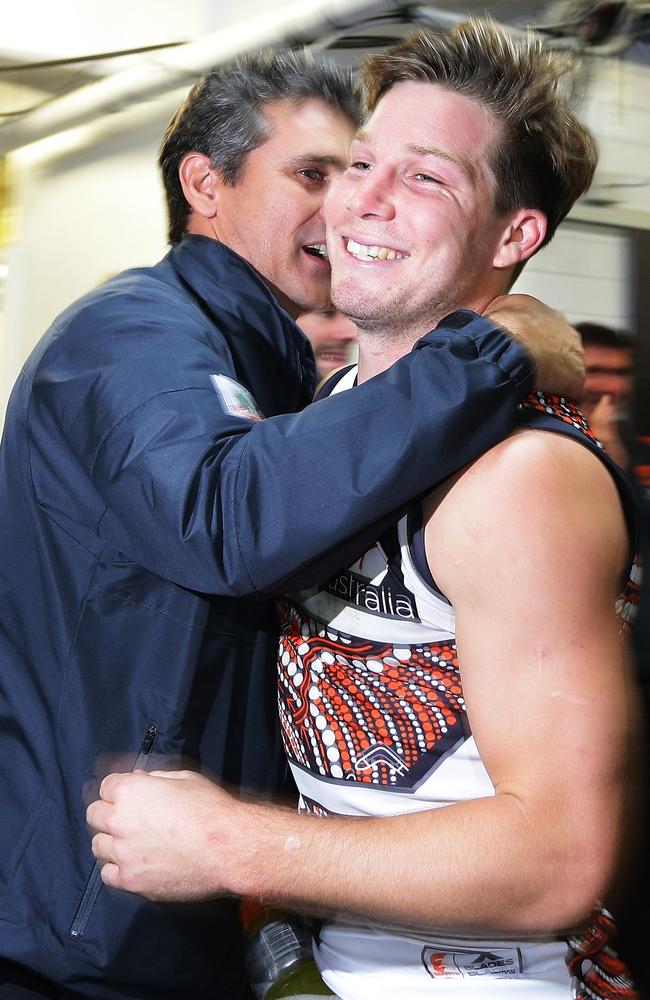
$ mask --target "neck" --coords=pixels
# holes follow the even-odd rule
[[[394,363],[409,352],[422,334],[418,333],[397,336],[391,333],[378,335],[376,331],[370,333],[360,329],[358,335],[359,354],[357,383],[360,384],[387,369]]]
[[[195,213],[191,213],[185,230],[188,235],[202,235],[222,244],[237,253],[238,251],[231,247],[225,240],[221,239],[213,218],[203,218]],[[280,305],[291,317],[295,322],[300,313],[306,311],[290,299],[278,288],[247,261],[277,299]]]
[[[476,295],[471,302],[464,305],[451,305],[428,316],[424,322],[411,329],[363,328],[362,322],[357,321],[359,354],[357,383],[359,384],[389,368],[393,363],[410,352],[416,343],[429,332],[435,329],[440,322],[451,312],[459,308],[470,309],[480,314],[485,314],[494,296],[505,293],[492,289],[483,295]]]

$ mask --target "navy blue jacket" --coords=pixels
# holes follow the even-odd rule
[[[263,791],[273,789],[282,770],[275,716],[275,618],[269,594],[315,583],[357,556],[399,512],[400,506],[486,449],[511,430],[518,401],[531,385],[531,362],[504,333],[473,313],[457,312],[392,368],[356,390],[303,408],[312,395],[314,366],[309,344],[255,273],[236,255],[210,239],[190,236],[157,266],[123,273],[77,302],[55,321],[24,367],[10,401],[0,459],[0,955],[92,998],[238,997],[242,983],[238,931],[230,900],[195,906],[158,905],[101,886],[83,813],[103,774],[165,760],[189,761],[225,781]],[[255,422],[223,405],[210,377],[221,373],[246,387],[266,419]]]

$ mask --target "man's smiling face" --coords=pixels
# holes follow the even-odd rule
[[[500,125],[479,102],[429,82],[402,82],[384,94],[364,131],[353,140],[350,166],[332,185],[325,204],[334,303],[363,328],[407,330],[419,336],[449,311],[460,306],[480,308],[495,295],[493,259],[509,221],[493,214],[494,179],[489,164],[490,154],[500,135]]]

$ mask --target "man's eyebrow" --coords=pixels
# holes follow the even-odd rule
[[[405,148],[407,152],[420,156],[430,156],[449,161],[456,166],[474,183],[476,179],[476,167],[469,161],[462,157],[456,155],[447,150],[437,147],[430,147],[417,144],[407,144]],[[370,138],[365,130],[360,129],[353,135],[353,141],[371,143]]]
[[[312,164],[334,166],[340,168],[347,166],[347,160],[331,154],[311,154],[307,153],[293,158],[290,162],[291,168],[297,168]]]
[[[455,165],[473,182],[476,180],[476,170],[474,165],[468,160],[442,148],[422,146],[415,144],[408,144],[405,148],[409,152],[417,156],[432,157],[445,160]]]

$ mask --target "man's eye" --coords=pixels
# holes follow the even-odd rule
[[[437,184],[441,183],[439,179],[427,174],[422,172],[417,172],[419,173],[414,174],[415,179],[427,183]]]
[[[362,171],[366,171],[370,169],[371,165],[366,161],[357,160],[353,160],[350,164],[350,169]]]
[[[308,181],[316,183],[323,183],[326,179],[326,175],[320,170],[316,168],[303,168],[299,170],[299,174],[307,179]]]

